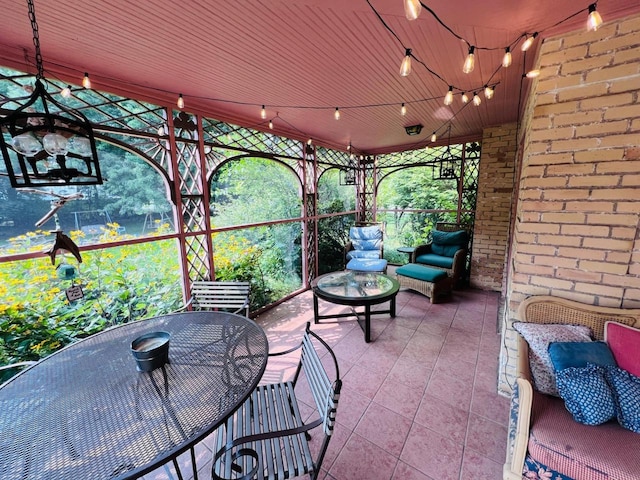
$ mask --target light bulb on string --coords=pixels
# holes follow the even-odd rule
[[[435,130],[432,134],[431,139],[430,139],[432,143],[435,143],[437,139],[437,136]]]
[[[596,9],[596,3],[592,3],[594,4],[589,5],[588,9],[589,15],[588,13],[587,27],[589,31],[595,31],[602,25],[603,21],[600,15]]]
[[[523,52],[528,50],[532,45],[535,39],[538,35],[538,32],[535,32],[535,33],[527,38],[523,44],[522,43],[521,49]]]
[[[502,66],[505,68],[509,67],[512,63],[512,55],[510,49],[510,47],[506,47],[502,62]]]
[[[533,69],[526,73],[526,77],[531,79],[534,78],[538,77],[540,74],[540,70],[536,69]]]
[[[401,108],[401,116],[406,116],[407,110],[407,106],[406,108],[405,103],[402,103]]]
[[[479,106],[481,103],[481,98],[476,94],[478,93],[474,92],[473,99],[473,103],[475,106]]]
[[[178,108],[183,109],[185,105],[183,96],[180,92],[177,102],[177,104]]]
[[[91,81],[87,72],[85,72],[84,75],[82,82],[82,86],[87,89],[90,89],[91,87]]]
[[[489,100],[493,98],[494,94],[494,87],[486,85],[485,84],[484,90],[484,94],[486,99]]]
[[[339,120],[341,116],[340,112],[338,107],[336,107],[334,114],[334,116],[335,120]]]
[[[411,57],[412,53],[410,48],[407,48],[400,69],[400,76],[404,76],[403,77],[407,76],[411,73],[412,65],[412,61]]]
[[[404,9],[406,18],[410,21],[415,20],[419,17],[422,7],[420,0],[404,0]]]
[[[448,90],[444,98],[444,105],[448,106],[452,104],[453,100],[453,86],[449,86]]]
[[[260,115],[262,119],[266,119],[267,115],[266,112],[265,105],[262,105]]]
[[[72,86],[68,85],[66,87],[62,89],[60,93],[63,98],[69,98],[71,95],[71,87]]]
[[[475,47],[470,45],[469,50],[469,51],[464,63],[463,67],[463,71],[466,75],[467,74],[471,73],[474,69],[475,65],[475,54],[474,56]]]
[[[307,141],[307,145],[311,146],[312,144],[312,140],[310,137]]]
[[[462,96],[461,97],[463,104],[464,104],[468,103],[469,99],[468,94],[467,96],[466,92],[462,92]]]
[[[269,120],[269,125],[268,123],[269,129],[273,129],[273,120]]]

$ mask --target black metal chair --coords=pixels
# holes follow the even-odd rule
[[[249,317],[250,282],[228,281],[229,282],[218,281],[193,281],[191,288],[191,297],[185,308],[190,305],[195,310],[222,310],[229,311],[233,313],[239,313],[243,311],[245,316]]]
[[[301,349],[301,356],[293,381],[258,386],[244,404],[215,433],[212,480],[286,479],[307,474],[314,480],[318,478],[320,468],[334,428],[337,406],[342,383],[336,358],[330,347],[316,334],[310,330],[310,323],[307,323],[301,344],[290,350],[272,355],[282,355]],[[299,408],[296,390],[301,394],[309,393],[309,402],[315,404],[317,417],[304,422]],[[316,345],[322,346],[327,352],[335,367],[335,378],[331,381],[316,350]],[[324,437],[315,459],[311,452],[309,431],[320,426]],[[301,392],[302,386],[298,383],[302,373],[307,381],[308,391]]]

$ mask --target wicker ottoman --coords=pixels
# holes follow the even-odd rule
[[[450,295],[452,290],[453,284],[452,280],[445,271],[423,265],[412,263],[396,268],[397,279],[401,287],[405,287],[417,291],[430,298],[431,303],[437,303],[438,297]]]

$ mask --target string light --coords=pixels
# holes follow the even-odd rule
[[[538,77],[540,74],[540,70],[536,69],[533,69],[526,73],[526,77],[531,79],[534,78]]]
[[[411,57],[412,55],[411,51],[412,52],[410,48],[406,48],[405,56],[401,64],[400,71],[400,76],[406,77],[407,76],[411,73],[412,63]]]
[[[420,0],[404,0],[404,9],[406,18],[410,21],[416,20],[419,16],[421,12],[422,6]]]
[[[463,67],[463,71],[466,75],[467,74],[471,73],[474,69],[475,65],[475,58],[474,54],[475,48],[474,46],[469,46],[469,51],[464,63]]]
[[[453,100],[453,86],[449,86],[448,90],[444,98],[444,105],[448,106],[452,104]]]
[[[475,106],[479,106],[481,103],[481,98],[476,94],[478,93],[474,92],[473,99],[473,103]]]
[[[436,142],[437,138],[437,136],[435,130],[432,134],[431,138],[431,142],[434,143]]]
[[[307,141],[307,145],[311,146],[312,144],[312,140],[310,137]]]
[[[512,63],[512,55],[510,49],[510,47],[506,47],[502,62],[502,66],[506,68],[510,66]]]
[[[273,129],[273,120],[270,120],[268,125],[269,127],[269,129]]]
[[[85,71],[84,76],[82,82],[82,86],[87,89],[90,89],[91,87],[91,82],[89,78],[89,74],[86,72]]]
[[[266,119],[267,117],[265,106],[266,105],[262,105],[260,115],[262,119]]]
[[[339,120],[341,116],[340,112],[338,107],[336,107],[334,114],[334,116],[335,120]]]
[[[351,141],[347,146],[347,151],[349,151],[350,152],[352,148],[352,146]]]
[[[63,98],[69,98],[71,95],[71,87],[72,86],[68,85],[66,87],[62,89],[60,93]]]
[[[463,104],[464,104],[468,103],[469,99],[468,94],[467,96],[466,92],[462,92],[462,96],[461,97]]]
[[[596,3],[592,3],[594,4],[589,5],[588,10],[589,14],[588,15],[587,26],[589,31],[595,31],[602,25],[603,21],[600,15],[596,9]]]
[[[177,103],[178,108],[183,109],[185,105],[184,103],[184,99],[182,94],[180,93],[178,98]]]
[[[407,110],[406,105],[405,107],[405,103],[402,103],[401,108],[401,114],[402,116],[406,116]]]
[[[484,90],[484,94],[486,99],[489,100],[493,98],[494,94],[494,87],[485,85]]]
[[[538,35],[538,32],[535,32],[535,33],[526,39],[524,43],[523,43],[521,47],[521,51],[525,52],[526,51],[531,47],[535,39]]]

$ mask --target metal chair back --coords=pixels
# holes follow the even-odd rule
[[[250,283],[233,281],[229,282],[215,281],[193,281],[191,289],[191,304],[194,309],[199,310],[227,310],[237,314],[244,310],[244,315],[249,317],[249,307]]]

